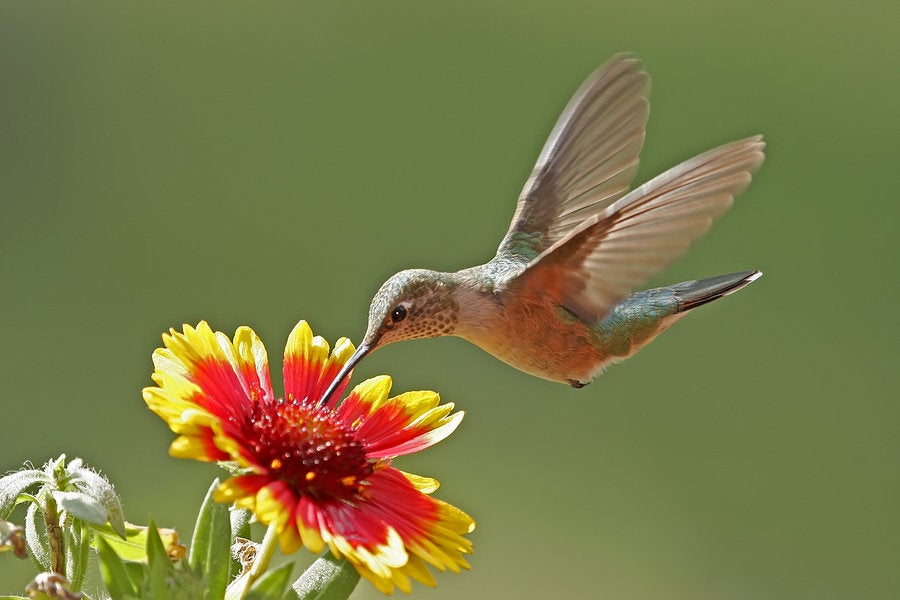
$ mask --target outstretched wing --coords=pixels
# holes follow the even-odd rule
[[[752,175],[764,161],[762,136],[756,136],[722,146],[695,157],[667,171],[607,206],[601,213],[582,223],[531,262],[509,286],[529,286],[551,296],[563,307],[587,323],[595,323],[601,319],[636,286],[683,254],[690,244],[706,232],[714,220],[731,206],[735,197],[749,185]]]
[[[600,67],[581,85],[560,116],[541,152],[534,168],[520,195],[510,228],[498,250],[498,256],[518,256],[529,260],[555,243],[581,222],[599,212],[626,192],[637,170],[649,111],[648,97],[650,86],[649,76],[642,70],[640,61],[629,55],[616,56]]]

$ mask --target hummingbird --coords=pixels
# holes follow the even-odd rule
[[[494,256],[487,263],[449,273],[423,269],[400,270],[379,288],[370,305],[367,328],[360,344],[321,398],[326,403],[342,381],[366,354],[397,341],[452,335],[461,337],[523,372],[581,389],[609,365],[629,358],[693,309],[740,290],[763,274],[757,269],[701,279],[632,293],[635,288],[684,253],[729,208],[764,160],[762,135],[731,142],[694,157],[629,191],[637,170],[649,112],[650,79],[637,57],[620,53],[595,70],[578,89],[555,124],[519,197],[511,223]]]

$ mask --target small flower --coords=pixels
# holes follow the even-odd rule
[[[7,521],[0,521],[0,553],[11,550],[16,558],[24,559],[28,557],[25,539],[23,535],[23,528]]]
[[[69,582],[62,574],[51,571],[39,573],[27,586],[25,590],[30,598],[52,598],[58,600],[79,600],[84,597],[82,593],[71,591]]]
[[[390,465],[393,458],[422,450],[444,439],[455,430],[464,415],[430,391],[409,392],[388,398],[392,379],[382,375],[359,384],[339,406],[320,404],[319,399],[354,349],[350,341],[342,337],[330,353],[328,344],[302,320],[289,335],[283,362],[284,398],[277,398],[272,388],[265,346],[249,327],[238,328],[232,341],[222,332],[213,332],[205,322],[163,335],[164,346],[153,353],[155,387],[144,389],[144,401],[178,436],[169,447],[171,456],[207,461],[233,461],[244,471],[220,484],[214,498],[252,510],[263,524],[275,525],[282,551],[289,554],[302,546],[317,554],[327,546],[336,557],[344,557],[382,592],[411,589],[410,578],[431,586],[436,583],[427,565],[456,572],[469,566],[462,555],[471,552],[471,542],[461,536],[475,529],[471,518],[457,508],[428,496],[439,486],[436,480],[402,472]],[[344,382],[333,397],[340,397],[347,387]]]

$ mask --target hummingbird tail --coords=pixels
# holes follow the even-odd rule
[[[743,288],[762,276],[762,271],[746,271],[684,282],[668,287],[674,291],[679,303],[679,308],[678,312],[683,313],[722,297],[733,293]]]

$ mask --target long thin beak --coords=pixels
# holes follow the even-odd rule
[[[371,346],[363,342],[355,351],[331,383],[319,401],[321,405],[327,405],[330,401],[332,396],[342,382],[348,375],[359,361],[370,352]]]

